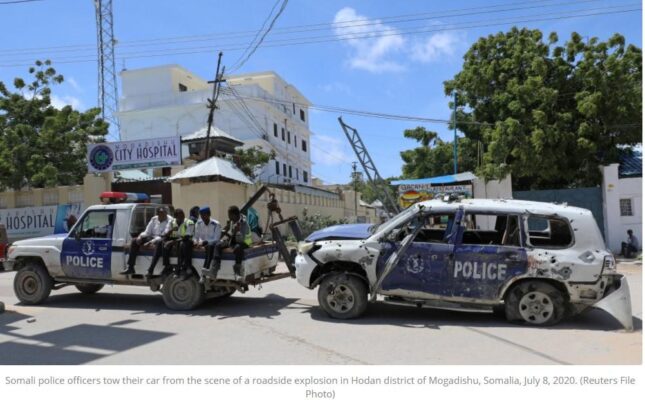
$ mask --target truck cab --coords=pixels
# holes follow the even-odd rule
[[[74,285],[83,293],[90,294],[99,291],[105,284],[120,285],[149,286],[153,291],[161,290],[166,305],[170,308],[180,310],[192,309],[197,306],[207,297],[220,297],[229,296],[237,290],[245,291],[249,285],[273,274],[278,260],[278,251],[274,243],[258,243],[246,250],[242,277],[237,277],[233,270],[233,254],[225,252],[222,257],[222,264],[216,279],[201,280],[201,267],[204,257],[204,251],[196,249],[193,256],[193,268],[188,279],[176,277],[158,263],[155,270],[156,277],[147,279],[144,275],[150,264],[154,249],[143,247],[136,260],[135,273],[131,275],[122,275],[118,273],[124,269],[132,240],[144,231],[149,221],[155,215],[157,204],[123,203],[90,206],[67,233],[17,241],[8,248],[5,271],[17,271],[14,282],[14,291],[22,304],[38,304],[46,300],[51,291],[69,285]],[[176,263],[176,257],[172,257],[170,263]]]

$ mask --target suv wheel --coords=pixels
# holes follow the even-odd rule
[[[14,291],[17,297],[23,304],[30,305],[36,305],[41,303],[49,297],[53,286],[53,280],[47,271],[42,265],[35,263],[29,263],[17,272],[14,279]]]
[[[318,296],[318,300],[320,305],[327,314],[333,318],[342,319],[349,319],[359,317],[365,312],[367,305],[367,288],[365,284],[362,280],[355,276],[342,273],[338,273],[329,275],[323,279],[319,287]]]
[[[520,283],[512,289],[506,297],[505,306],[506,318],[510,321],[522,321],[528,324],[542,326],[547,326],[556,324],[562,320],[565,316],[567,307],[565,298],[560,290],[548,283],[537,281]]]

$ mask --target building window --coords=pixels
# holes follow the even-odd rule
[[[278,134],[277,123],[275,123],[273,124],[273,128],[274,136],[277,137],[278,137]]]
[[[292,143],[291,142],[291,136],[290,131],[287,131],[288,144]]]
[[[276,175],[280,175],[280,165],[279,160],[278,162],[276,159],[275,164]]]
[[[180,83],[178,85],[179,92],[186,92],[187,90],[187,86],[184,85]]]
[[[308,182],[308,173],[307,171],[303,171],[303,179],[305,183]]]
[[[295,115],[296,114],[296,110],[295,103],[293,103],[293,114]]]
[[[307,142],[304,140],[302,140],[302,149],[305,153],[307,150]]]
[[[300,109],[300,118],[304,123],[305,119],[305,114],[304,110]]]
[[[287,168],[286,163],[283,163],[283,175],[286,176],[287,176]]]
[[[294,147],[298,148],[297,147],[297,137],[298,136],[294,135]]]
[[[283,128],[281,128],[281,135],[283,142],[285,139],[285,129]]]
[[[297,180],[301,179],[299,177],[299,170],[300,169],[296,168],[296,178]]]
[[[632,201],[631,197],[627,199],[620,199],[620,215],[623,216],[633,216]]]
[[[288,169],[289,175],[288,173],[289,178],[292,178],[292,166],[289,166]]]

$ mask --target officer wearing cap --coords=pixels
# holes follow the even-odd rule
[[[198,248],[204,248],[205,252],[205,259],[202,272],[216,277],[217,271],[211,274],[210,267],[216,246],[219,243],[221,235],[221,226],[217,220],[211,218],[211,209],[207,206],[199,208],[199,218],[195,225],[194,245]]]

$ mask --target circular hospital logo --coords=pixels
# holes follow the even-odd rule
[[[100,171],[108,169],[112,164],[114,158],[112,151],[109,146],[103,145],[98,145],[91,150],[89,157],[89,161],[93,168]]]
[[[94,247],[94,243],[91,241],[85,241],[82,246],[82,253],[87,256],[89,256],[93,254],[95,250]]]

